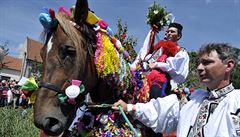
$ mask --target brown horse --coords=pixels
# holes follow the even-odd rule
[[[102,103],[113,103],[119,99],[119,93],[113,92],[114,87],[109,86],[104,79],[99,78],[97,74],[93,55],[95,50],[96,40],[96,35],[93,27],[86,23],[85,22],[89,10],[87,0],[77,0],[74,19],[62,12],[56,15],[56,17],[58,24],[54,31],[46,34],[45,45],[41,51],[41,56],[43,60],[43,76],[41,84],[40,82],[40,87],[37,92],[37,96],[34,108],[34,122],[37,127],[43,130],[46,134],[55,136],[60,134],[69,127],[75,115],[76,110],[81,104],[84,101],[86,93],[90,93],[91,98],[93,102]],[[77,97],[75,105],[65,103],[61,103],[57,97],[59,94],[63,93],[66,88],[71,85],[69,81],[74,79],[81,80],[85,87],[85,92]],[[74,26],[72,22],[76,23],[78,27]]]

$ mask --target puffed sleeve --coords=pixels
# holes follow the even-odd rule
[[[148,127],[152,128],[154,132],[158,133],[160,133],[158,132],[167,134],[177,129],[177,125],[179,117],[180,110],[179,109],[179,102],[177,96],[174,94],[162,98],[152,99],[147,103],[137,103],[135,106],[136,110],[132,113],[129,114],[132,114],[134,118],[140,121],[145,125]]]
[[[151,30],[150,30],[147,35],[143,44],[143,45],[140,50],[136,58],[132,64],[129,64],[131,69],[135,70],[137,65],[140,61],[140,60],[144,60],[145,56],[147,55],[149,50],[150,50],[150,46],[152,46],[148,43],[150,43],[150,40]]]
[[[156,64],[156,68],[158,68],[162,70],[162,71],[166,71],[176,83],[180,83],[184,82],[187,76],[188,76],[189,70],[189,57],[187,51],[183,49],[182,49],[173,57],[168,57],[166,60],[166,62],[155,62]]]

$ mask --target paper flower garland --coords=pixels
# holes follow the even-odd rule
[[[65,103],[67,102],[73,105],[77,104],[76,103],[76,100],[75,99],[80,95],[78,94],[82,94],[85,90],[85,88],[83,84],[82,85],[82,81],[78,80],[72,80],[72,85],[71,85],[65,89],[65,93],[58,94],[58,98],[60,102],[61,103]]]
[[[166,26],[171,22],[171,18],[169,18],[173,15],[171,14],[170,13],[166,11],[167,10],[154,2],[153,5],[150,6],[149,9],[147,16],[147,24],[148,24],[152,27],[157,27],[155,28],[159,31],[162,30],[164,26]]]
[[[43,25],[45,32],[50,33],[56,29],[58,22],[56,18],[55,19],[55,14],[54,10],[46,8],[43,8],[42,11],[39,16],[39,20],[42,25]]]
[[[77,98],[79,94],[83,93],[85,90],[85,88],[83,84],[80,84],[83,82],[79,80],[72,80],[72,85],[71,85],[65,89],[65,93],[68,98],[68,102],[71,104],[76,104],[75,98]]]

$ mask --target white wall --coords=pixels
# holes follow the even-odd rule
[[[14,79],[18,81],[19,79],[20,81],[20,73],[22,72],[10,69],[6,69],[4,68],[0,70],[0,76],[11,77],[9,78]]]

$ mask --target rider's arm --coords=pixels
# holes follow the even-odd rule
[[[175,82],[180,83],[184,82],[189,72],[189,58],[188,54],[186,50],[181,50],[173,57],[168,57],[166,60],[166,62],[155,62],[155,68],[161,69],[162,71],[166,71],[171,77]]]
[[[162,98],[152,99],[147,103],[138,103],[132,106],[131,104],[128,104],[128,110],[133,117],[141,122],[148,127],[152,128],[154,132],[166,133],[166,134],[176,130],[178,122],[179,115],[180,111],[179,106],[179,102],[177,96],[174,94]],[[131,108],[135,108],[133,109],[131,111]]]
[[[151,30],[150,30],[147,35],[144,41],[143,45],[140,50],[137,56],[132,64],[130,64],[130,68],[133,70],[135,70],[137,65],[141,62],[142,59],[143,61],[146,55],[147,55],[150,48],[150,43],[149,45],[150,41],[149,43],[150,40]]]

